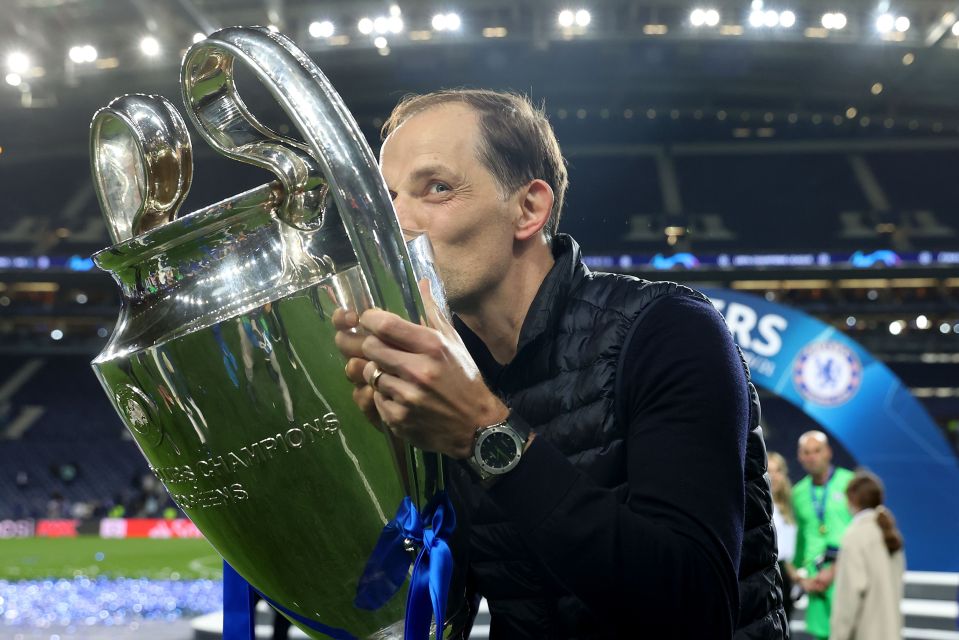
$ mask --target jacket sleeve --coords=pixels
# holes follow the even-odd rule
[[[864,596],[868,586],[868,576],[864,551],[854,535],[848,535],[844,538],[836,563],[836,572],[830,621],[830,640],[851,640],[862,610]]]
[[[536,438],[517,467],[489,491],[557,582],[609,620],[669,621],[669,637],[693,637],[692,630],[710,629],[710,637],[730,636],[738,611],[737,571],[742,540],[744,501],[744,460],[748,413],[748,395],[743,365],[722,317],[707,302],[678,298],[660,298],[635,323],[622,353],[619,388],[628,413],[625,427],[628,494],[625,498],[599,486],[577,468],[544,435]]]

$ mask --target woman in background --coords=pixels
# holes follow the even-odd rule
[[[849,484],[846,491],[849,508],[854,517],[843,537],[837,561],[834,597],[830,624],[830,640],[901,640],[902,618],[900,604],[903,594],[903,579],[905,568],[904,543],[891,512],[883,506],[884,492],[881,482],[874,474],[860,471]]]
[[[793,606],[792,590],[793,580],[796,571],[792,564],[795,549],[797,529],[792,503],[792,486],[788,474],[788,466],[783,456],[771,450],[768,454],[768,468],[773,500],[773,521],[777,532],[778,550],[778,558],[783,580],[783,602],[787,620],[791,618]]]

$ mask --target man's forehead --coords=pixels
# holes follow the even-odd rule
[[[808,431],[800,436],[799,443],[800,448],[817,448],[821,446],[828,446],[828,439],[826,435],[820,431]]]
[[[478,117],[475,111],[467,105],[456,103],[451,103],[430,107],[412,116],[404,122],[385,139],[381,152],[381,161],[392,156],[457,155],[473,151],[475,147]]]

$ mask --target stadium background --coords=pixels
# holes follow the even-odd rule
[[[402,94],[452,86],[513,89],[544,103],[569,162],[571,185],[561,229],[575,236],[597,268],[749,293],[809,314],[839,329],[892,369],[928,411],[955,452],[959,444],[959,187],[954,175],[959,155],[959,28],[955,3],[919,0],[806,2],[506,2],[301,2],[290,0],[3,0],[0,18],[0,214],[0,637],[194,637],[193,616],[218,610],[217,558],[164,494],[107,401],[88,365],[111,331],[120,302],[112,279],[93,268],[88,256],[109,244],[89,176],[87,131],[92,112],[123,92],[159,93],[179,104],[179,58],[196,36],[232,24],[273,24],[310,53],[335,85],[376,151],[381,122]],[[956,573],[925,572],[910,575],[908,638],[957,638]],[[219,157],[193,134],[196,172],[184,213],[268,181],[267,173]],[[794,481],[802,474],[794,458],[796,436],[816,423],[777,395],[763,394],[767,446],[787,455]],[[253,111],[282,133],[289,127],[253,79],[241,76],[238,83]],[[836,442],[838,462],[855,467],[856,457]]]

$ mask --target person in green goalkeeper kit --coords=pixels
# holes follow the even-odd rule
[[[848,508],[845,491],[854,474],[851,470],[832,466],[832,453],[827,436],[822,431],[808,431],[799,438],[798,459],[808,475],[795,485],[792,498],[797,526],[797,535],[794,565],[790,569],[794,582],[801,585],[808,595],[808,605],[805,618],[808,633],[818,639],[828,639],[836,557],[842,537],[852,518]]]

